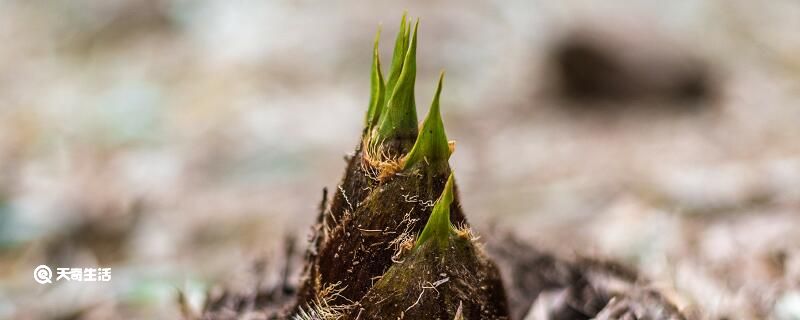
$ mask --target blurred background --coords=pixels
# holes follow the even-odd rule
[[[678,305],[702,319],[800,319],[800,37],[800,3],[789,0],[758,2],[741,0],[673,1],[638,0],[619,5],[577,0],[561,1],[339,2],[237,0],[1,0],[0,11],[0,319],[163,319],[180,317],[176,292],[183,291],[190,306],[199,309],[207,291],[222,283],[253,284],[246,276],[281,254],[286,235],[303,242],[310,233],[323,187],[334,189],[344,170],[343,157],[357,145],[368,100],[372,39],[382,24],[382,61],[388,62],[402,10],[421,19],[418,53],[417,103],[420,115],[426,114],[440,69],[447,72],[441,104],[448,137],[458,142],[450,164],[456,171],[465,212],[480,236],[491,237],[506,230],[550,251],[608,257],[637,267]],[[60,282],[41,286],[30,277],[40,263],[54,267],[111,267],[112,282]]]

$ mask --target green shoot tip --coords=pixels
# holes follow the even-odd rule
[[[414,91],[416,72],[416,55],[418,20],[412,35],[409,40],[410,26],[406,25],[404,17],[401,27],[405,29],[405,35],[398,35],[398,43],[395,48],[395,55],[392,68],[386,90],[389,95],[388,102],[381,112],[376,127],[377,131],[373,141],[387,141],[400,137],[408,137],[415,138],[417,134],[417,118]],[[395,69],[400,56],[402,56],[402,61],[399,66],[399,72]],[[398,73],[397,83],[393,84],[391,79]],[[398,49],[402,50],[405,46],[406,52],[398,55]]]
[[[365,121],[367,128],[369,129],[377,123],[378,118],[382,111],[384,103],[385,89],[385,85],[381,69],[379,50],[379,43],[381,28],[379,27],[374,41],[373,56],[373,61],[370,80],[371,88],[370,101]]]
[[[453,184],[454,186],[454,176],[452,171],[440,196],[435,203],[428,221],[416,242],[416,247],[431,239],[437,242],[440,247],[446,247],[450,235],[455,231],[450,222],[450,207],[454,198]]]
[[[408,38],[408,33],[409,27],[407,23],[407,11],[402,15],[400,26],[397,33],[389,74],[387,82],[387,92],[392,93],[401,73],[403,64],[408,46],[409,39]]]
[[[447,139],[441,115],[440,104],[440,97],[444,75],[443,71],[440,76],[431,107],[420,129],[416,142],[406,157],[403,166],[406,168],[410,168],[416,164],[424,161],[425,163],[430,164],[441,161],[447,161],[451,153],[451,146]]]

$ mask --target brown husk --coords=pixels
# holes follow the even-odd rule
[[[491,262],[473,242],[468,233],[453,233],[446,246],[440,247],[437,241],[426,241],[417,247],[405,257],[402,262],[391,267],[381,279],[377,281],[357,307],[351,311],[350,318],[367,319],[454,319],[460,314],[465,319],[509,319],[508,307],[504,290],[497,267]]]

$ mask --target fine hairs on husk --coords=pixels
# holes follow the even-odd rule
[[[474,244],[472,233],[465,227],[459,230],[455,229],[449,220],[450,206],[453,200],[453,178],[451,174],[442,194],[434,206],[431,216],[410,253],[400,263],[393,265],[369,291],[359,304],[359,309],[350,310],[350,318],[367,319],[455,319],[459,317],[467,319],[508,319],[508,308],[503,287],[497,267],[487,259],[479,247]]]
[[[463,319],[508,319],[508,313],[506,299],[498,270],[468,238],[454,234],[449,237],[447,247],[441,248],[431,241],[414,249],[399,264],[393,265],[371,289],[359,304],[360,309],[351,310],[350,318],[369,319],[456,319],[460,309]]]

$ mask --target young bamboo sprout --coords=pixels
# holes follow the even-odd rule
[[[438,232],[422,230],[426,225],[435,226],[466,225],[452,178],[448,161],[451,153],[441,116],[440,104],[443,76],[439,80],[435,96],[424,122],[418,127],[414,95],[418,22],[412,32],[405,16],[401,22],[387,83],[384,86],[376,40],[373,49],[373,62],[370,79],[371,92],[362,142],[348,166],[329,209],[322,218],[321,235],[312,242],[307,255],[306,265],[293,315],[325,305],[330,309],[343,310],[354,309],[355,305],[392,266],[404,259],[415,246],[415,235],[424,234],[421,239]],[[464,316],[468,319],[470,308],[465,305]],[[446,199],[439,199],[438,210],[433,204],[443,194]],[[481,291],[492,286],[482,286]]]

